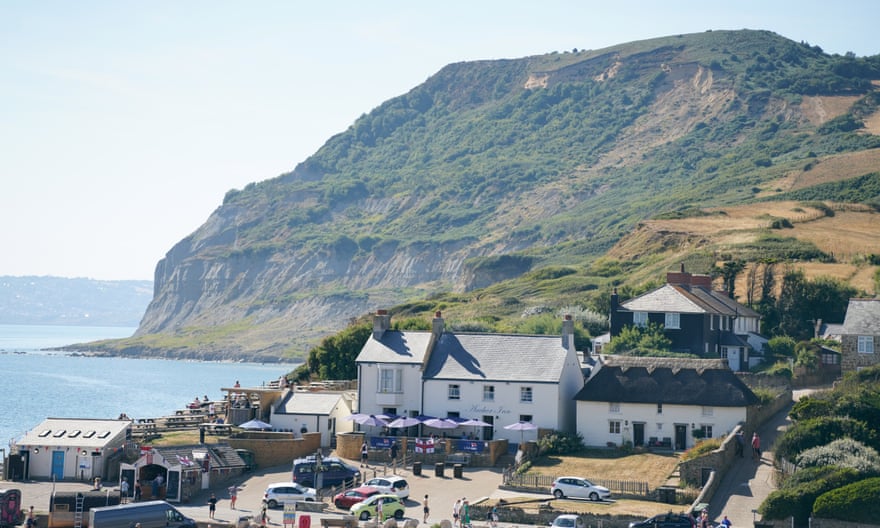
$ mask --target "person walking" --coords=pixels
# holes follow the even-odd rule
[[[31,505],[28,510],[25,524],[27,528],[35,528],[36,524],[36,518],[34,508],[35,507]]]
[[[461,510],[462,508],[461,515],[461,520],[462,528],[471,528],[471,522],[469,514],[469,503],[467,499],[464,499],[462,503]]]
[[[134,486],[134,501],[136,502],[140,501],[142,494],[142,490],[141,485],[139,480],[135,479]]]
[[[489,524],[491,528],[496,528],[498,523],[499,519],[498,511],[496,506],[493,506],[488,515]]]
[[[427,523],[428,522],[429,510],[429,497],[427,494],[424,496],[423,505],[423,523]]]
[[[122,481],[120,484],[120,502],[124,504],[128,502],[129,488],[129,484],[127,480],[127,477],[123,477]]]
[[[236,503],[238,487],[235,485],[231,485],[228,489],[230,500],[230,506],[234,511]]]
[[[376,503],[377,518],[379,523],[383,523],[384,521],[383,510],[383,502],[384,502],[382,498],[379,498]]]
[[[741,458],[745,457],[744,456],[744,441],[742,429],[740,429],[735,436],[736,445],[735,446],[735,455]]]
[[[751,442],[751,445],[753,453],[753,460],[760,461],[761,459],[761,449],[760,438],[756,432],[754,432]]]
[[[464,499],[457,499],[453,506],[453,527],[460,526],[460,516],[462,501]]]
[[[367,466],[368,468],[368,446],[366,441],[365,440],[362,444],[361,449],[361,467]]]
[[[209,508],[209,518],[213,519],[215,514],[216,508],[217,499],[214,493],[213,492],[208,500]]]

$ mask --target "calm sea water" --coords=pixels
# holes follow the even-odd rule
[[[231,387],[237,379],[245,387],[258,387],[293,370],[298,364],[232,363],[143,359],[79,357],[42,349],[103,339],[129,337],[136,328],[8,325],[0,325],[0,395],[6,399],[5,411],[0,413],[0,448],[8,448],[8,443],[21,437],[47,417],[78,418],[116,418],[122,412],[133,418],[164,416],[184,407],[196,397],[223,398],[222,387]]]

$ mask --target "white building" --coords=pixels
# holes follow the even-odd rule
[[[122,457],[124,444],[130,433],[131,420],[82,419],[64,418],[48,418],[26,433],[15,445],[10,455],[17,455],[21,458],[10,462],[10,469],[19,469],[14,466],[20,464],[20,477],[24,479],[42,478],[59,480],[91,480],[98,476],[105,480],[113,475],[108,475]]]
[[[282,398],[272,408],[270,421],[274,429],[278,430],[291,431],[299,437],[303,431],[321,433],[321,446],[326,447],[330,446],[337,433],[349,432],[353,431],[353,423],[343,419],[352,413],[352,404],[353,396],[343,391],[304,392],[287,390]]]
[[[573,432],[575,428],[575,404],[573,398],[583,385],[583,376],[573,343],[573,321],[564,320],[562,336],[471,333],[453,333],[445,331],[444,322],[439,312],[435,315],[431,331],[390,331],[390,315],[381,310],[374,319],[374,331],[357,358],[358,370],[360,412],[364,414],[423,415],[480,419],[492,427],[464,427],[446,432],[455,436],[474,432],[482,440],[505,438],[514,443],[536,439],[536,431],[511,431],[503,428],[519,421],[528,421],[540,428]]]
[[[609,358],[607,363],[595,369],[592,376],[576,396],[578,430],[587,446],[630,445],[662,446],[682,450],[692,447],[697,436],[708,438],[726,435],[737,425],[745,423],[749,406],[756,404],[758,400],[754,394],[728,367],[725,360],[711,360],[625,357],[615,356]]]

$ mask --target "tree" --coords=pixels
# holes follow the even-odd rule
[[[720,275],[722,278],[724,287],[728,295],[731,299],[735,298],[735,283],[737,275],[745,268],[745,263],[739,260],[725,262],[720,268],[716,266],[713,270],[714,273]]]
[[[363,323],[350,326],[335,335],[324,338],[318,346],[310,350],[308,360],[309,371],[321,379],[339,379],[348,380],[357,378],[357,370],[355,359],[372,332],[372,325]]]
[[[649,323],[646,327],[634,326],[624,326],[621,330],[618,336],[613,337],[610,342],[605,348],[606,353],[613,354],[629,353],[631,355],[644,355],[651,352],[664,352],[668,351],[672,341],[665,336],[663,326],[656,323]]]

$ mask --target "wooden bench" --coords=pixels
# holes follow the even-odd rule
[[[321,524],[322,528],[336,527],[349,528],[357,528],[358,522],[355,516],[347,515],[340,518],[331,518],[325,517],[321,518]]]
[[[203,426],[208,434],[215,435],[230,435],[232,432],[232,426],[228,424],[204,424]]]

